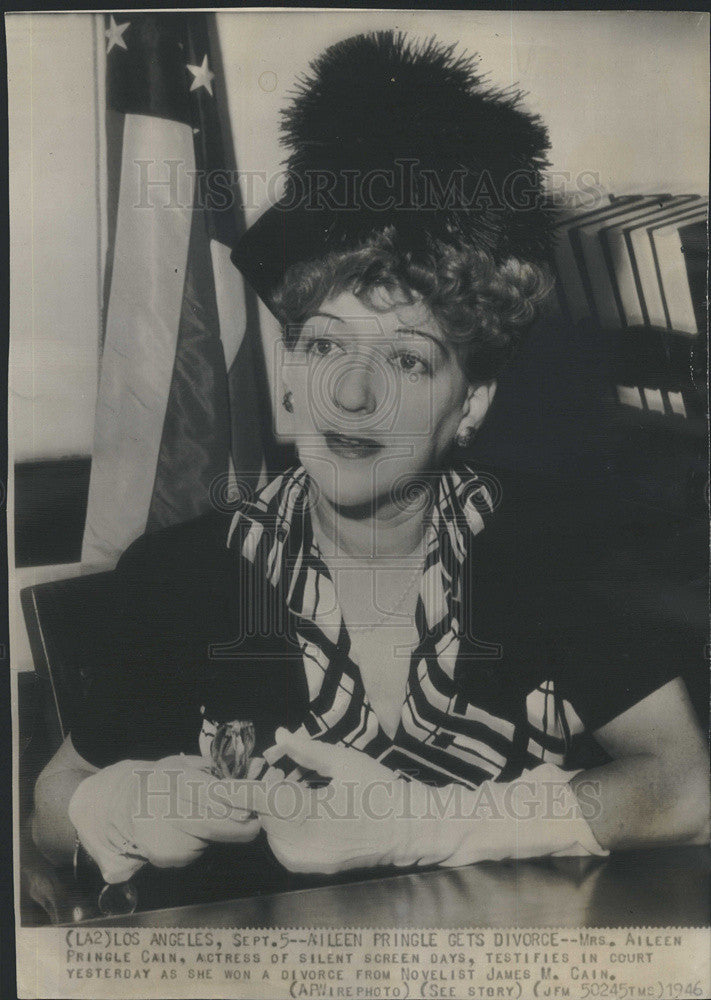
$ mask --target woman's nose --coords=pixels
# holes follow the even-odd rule
[[[369,363],[364,360],[353,360],[349,359],[343,363],[341,370],[336,373],[333,383],[333,395],[334,401],[339,408],[350,413],[364,415],[372,413],[377,405],[377,374]]]

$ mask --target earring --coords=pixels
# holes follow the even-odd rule
[[[467,448],[471,443],[474,436],[474,428],[470,426],[467,426],[456,435],[456,442],[458,446],[463,449]]]
[[[283,396],[282,403],[285,410],[290,413],[294,413],[293,400],[293,393],[290,391],[286,391]]]

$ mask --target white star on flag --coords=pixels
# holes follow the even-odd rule
[[[212,84],[215,75],[209,68],[207,55],[205,55],[200,66],[192,65],[187,65],[187,69],[192,73],[194,78],[190,87],[191,92],[203,86],[213,97]]]
[[[130,25],[130,22],[125,22],[118,25],[112,15],[110,18],[110,27],[105,31],[105,35],[108,40],[107,50],[107,54],[111,52],[112,48],[115,46],[127,49],[126,43],[123,38],[123,34]]]

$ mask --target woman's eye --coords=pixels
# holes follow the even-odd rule
[[[308,352],[317,357],[325,357],[332,353],[336,349],[337,345],[332,341],[326,338],[318,338],[311,341],[308,347]]]
[[[429,367],[427,362],[418,355],[410,352],[406,352],[398,355],[396,360],[401,370],[409,374],[429,374]]]

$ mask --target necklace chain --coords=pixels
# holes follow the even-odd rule
[[[420,552],[421,558],[416,558],[414,567],[410,572],[406,587],[401,593],[394,607],[384,612],[374,607],[378,618],[368,617],[367,628],[380,627],[394,617],[400,615],[408,602],[421,579],[424,558],[424,554]],[[313,542],[315,554],[326,567],[333,583],[342,618],[345,620],[341,598],[338,594],[336,580],[340,574],[336,571],[334,580],[334,569],[329,565],[329,561],[325,556],[318,537],[314,537]],[[381,560],[378,566],[368,565],[369,559],[354,560],[353,566],[342,566],[346,570],[367,568],[376,573],[380,570],[387,572],[400,567],[383,565]],[[412,556],[406,557],[408,562],[412,561]],[[406,624],[394,622],[390,624]],[[409,615],[410,622],[413,616]]]
[[[421,572],[422,566],[419,560],[413,571],[411,571],[410,577],[406,587],[402,591],[395,605],[387,611],[382,611],[378,608],[374,608],[377,615],[377,619],[370,617],[367,623],[368,627],[378,627],[388,622],[393,618],[403,613],[403,610],[411,599],[421,579]],[[404,622],[389,622],[392,624],[407,624]]]
[[[376,624],[383,624],[387,619],[397,615],[401,612],[409,600],[421,578],[421,565],[418,563],[413,574],[411,576],[410,581],[394,608],[386,612],[379,612],[381,615],[381,621]]]

